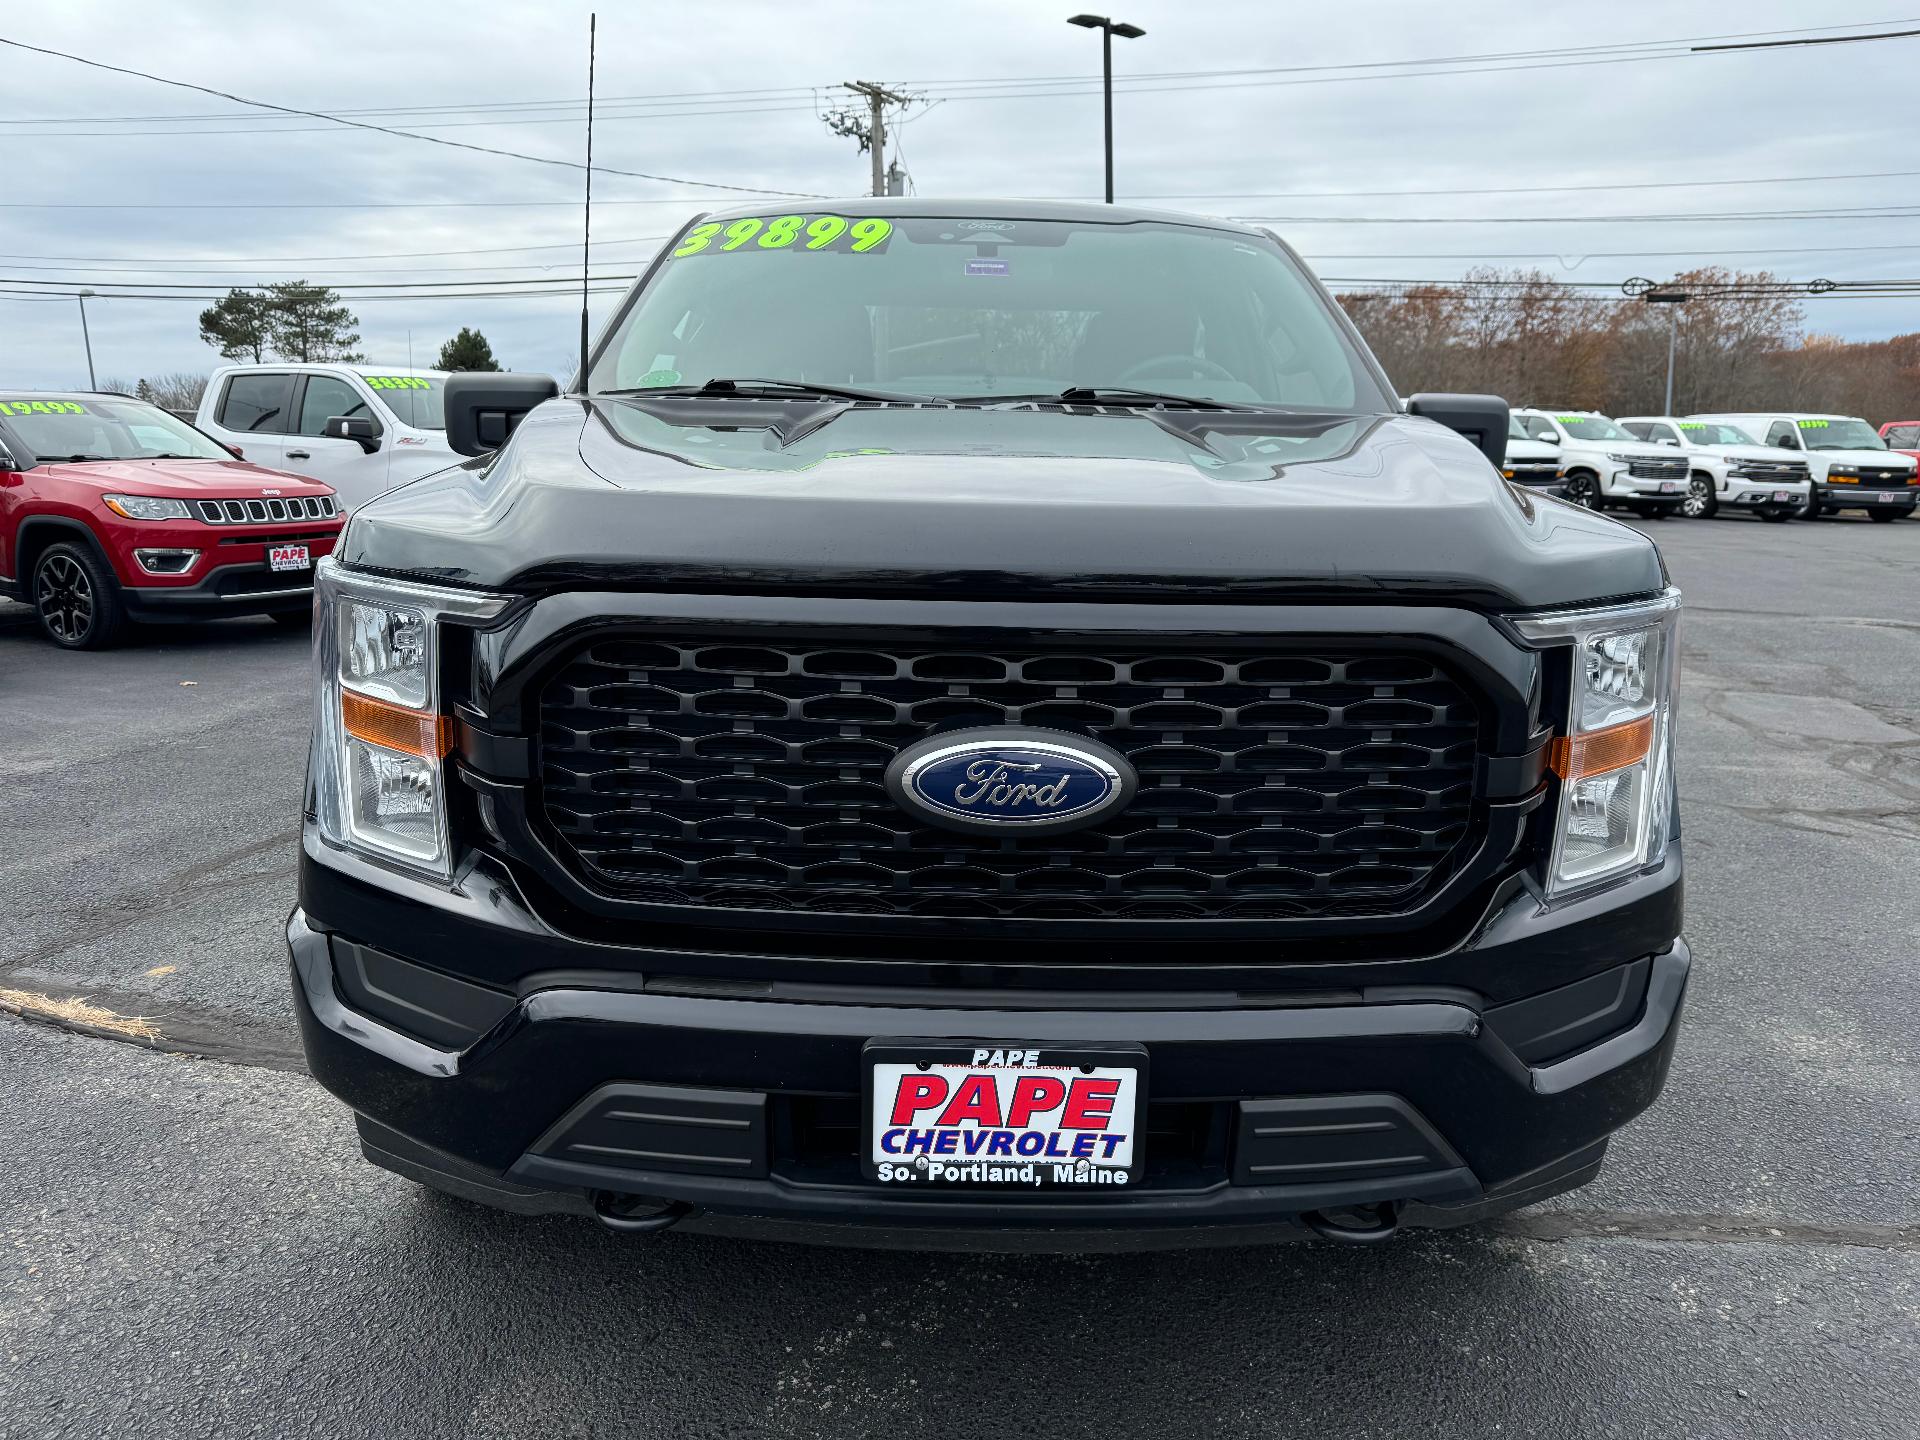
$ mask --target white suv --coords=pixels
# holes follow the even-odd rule
[[[1518,408],[1512,412],[1525,426],[1531,438],[1558,444],[1567,500],[1595,509],[1622,507],[1648,518],[1661,518],[1680,512],[1686,497],[1689,466],[1670,449],[1639,440],[1608,417],[1592,411],[1583,412]]]
[[[1889,449],[1876,431],[1861,418],[1796,412],[1696,414],[1687,418],[1729,424],[1760,440],[1763,446],[1803,459],[1811,473],[1811,490],[1803,516],[1810,519],[1849,508],[1866,509],[1874,521],[1887,522],[1914,513],[1920,494],[1913,458]]]
[[[1804,460],[1756,443],[1751,435],[1734,425],[1716,421],[1659,416],[1622,417],[1620,425],[1636,437],[1684,452],[1691,469],[1688,494],[1683,509],[1690,518],[1710,518],[1724,505],[1757,513],[1764,521],[1783,522],[1806,508],[1810,491],[1809,469]]]
[[[212,374],[194,422],[201,430],[238,451],[250,462],[320,480],[333,488],[348,511],[393,488],[458,462],[445,437],[442,389],[446,372],[335,364],[286,363],[224,367]]]

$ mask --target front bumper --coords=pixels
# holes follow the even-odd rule
[[[1809,481],[1779,483],[1729,476],[1718,494],[1719,504],[1744,508],[1759,508],[1777,505],[1804,508],[1809,496]]]
[[[1839,508],[1856,508],[1879,511],[1887,510],[1910,514],[1920,503],[1920,487],[1894,487],[1822,483],[1816,487],[1820,503]]]
[[[314,569],[274,572],[264,562],[221,565],[191,584],[122,586],[121,596],[128,613],[136,620],[155,622],[210,619],[306,610],[312,606]]]
[[[1596,1171],[1609,1134],[1654,1101],[1668,1072],[1691,959],[1677,929],[1681,854],[1599,898],[1545,912],[1528,892],[1509,896],[1454,959],[1453,974],[1472,972],[1477,947],[1489,978],[1535,968],[1531,995],[1418,982],[1406,963],[1374,965],[1380,984],[1283,993],[978,992],[913,986],[729,985],[675,980],[671,953],[623,949],[613,970],[606,946],[566,941],[543,927],[522,936],[529,972],[512,988],[466,986],[449,1005],[340,965],[356,945],[381,947],[406,974],[444,986],[475,950],[514,941],[499,932],[512,907],[498,891],[431,905],[317,862],[310,834],[299,908],[288,922],[296,1007],[313,1076],[357,1112],[368,1157],[426,1182],[517,1211],[586,1210],[596,1190],[688,1209],[682,1228],[859,1244],[1064,1249],[1227,1243],[1297,1236],[1305,1213],[1392,1202],[1412,1224],[1459,1224],[1581,1184]],[[1151,1105],[1182,1134],[1139,1186],[1122,1193],[889,1192],[860,1178],[852,1139],[834,1119],[859,1103],[862,1045],[875,1036],[1057,1044],[1125,1040],[1148,1049]],[[716,1163],[663,1163],[567,1142],[576,1115],[609,1086],[645,1086],[655,1109],[729,1102],[758,1117],[748,1149]],[[1250,1102],[1398,1107],[1411,1116],[1386,1149],[1258,1168],[1287,1182],[1257,1181],[1244,1153]]]

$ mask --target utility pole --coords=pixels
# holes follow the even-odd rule
[[[865,99],[867,112],[864,120],[856,110],[843,109],[826,113],[821,118],[834,133],[856,139],[862,151],[869,153],[871,160],[871,195],[884,197],[888,192],[885,157],[886,135],[886,108],[890,105],[903,107],[918,100],[919,96],[891,90],[875,82],[844,82],[842,87]]]
[[[85,308],[85,299],[96,296],[96,292],[83,288],[76,295],[79,307],[89,374],[89,390],[98,389],[95,375]]]

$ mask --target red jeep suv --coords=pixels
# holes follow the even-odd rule
[[[114,642],[131,622],[266,614],[283,623],[304,623],[310,612],[314,563],[331,552],[345,518],[328,486],[245,463],[212,439],[152,404],[115,394],[0,395],[0,593],[33,605],[48,639],[70,649],[98,648]]]

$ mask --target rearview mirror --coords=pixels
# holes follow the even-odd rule
[[[1411,397],[1407,403],[1408,413],[1430,419],[1465,436],[1485,454],[1496,469],[1504,467],[1509,423],[1509,407],[1504,399],[1491,395],[1424,393]]]
[[[365,453],[374,453],[380,447],[374,421],[368,416],[335,416],[327,419],[323,427],[323,435],[328,438],[356,441]]]
[[[456,373],[445,381],[443,396],[448,445],[457,453],[476,457],[501,448],[525,414],[560,393],[558,383],[549,375],[506,373]]]

